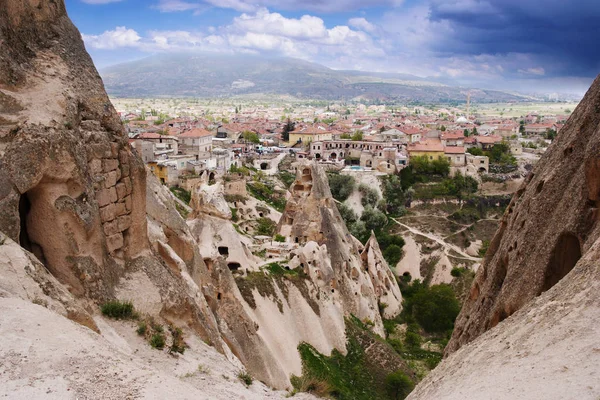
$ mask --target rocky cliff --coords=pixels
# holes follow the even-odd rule
[[[600,77],[598,77],[561,132],[513,198],[491,243],[483,265],[478,272],[467,300],[457,320],[453,336],[446,349],[447,357],[417,388],[410,398],[416,399],[443,398],[452,399],[488,397],[493,398],[597,398],[600,394],[599,376],[600,354],[598,344],[600,317],[599,285],[600,229],[598,207],[600,199]]]
[[[140,373],[137,351],[143,346],[130,323],[113,323],[100,315],[98,306],[110,300],[130,301],[143,319],[183,329],[192,354],[207,352],[203,341],[219,351],[235,370],[247,369],[255,378],[278,388],[290,388],[290,374],[302,375],[302,361],[296,347],[305,341],[325,355],[335,349],[346,352],[345,318],[354,315],[382,334],[383,328],[379,305],[384,302],[387,317],[400,312],[401,294],[373,236],[365,248],[349,234],[330,195],[325,173],[313,164],[300,168],[290,204],[283,215],[287,222],[280,225],[288,243],[275,246],[235,230],[220,182],[213,186],[203,183],[194,191],[191,218],[185,222],[178,213],[170,192],[146,171],[138,156],[132,152],[118,117],[104,91],[102,82],[83,46],[80,34],[68,18],[63,1],[0,0],[0,210],[0,308],[16,310],[12,313],[2,313],[0,325],[20,323],[25,328],[0,345],[0,356],[13,356],[16,341],[36,336],[33,325],[21,320],[26,314],[39,319],[50,332],[58,325],[72,336],[63,342],[97,343],[96,349],[111,360],[131,359],[115,373],[122,382],[130,372]],[[77,386],[76,395],[84,397],[98,383],[85,374],[75,383],[71,366],[84,361],[54,342],[43,339],[35,350],[56,378]],[[255,254],[257,250],[277,252],[276,265]],[[35,368],[21,373],[35,380],[42,376]],[[11,385],[22,376],[12,373],[1,378]],[[133,397],[152,396],[151,385]],[[82,331],[63,316],[96,332]],[[68,385],[59,386],[59,396],[67,397]],[[13,362],[23,362],[19,352]],[[19,396],[28,389],[19,386]]]
[[[63,1],[46,2],[34,0],[19,1],[1,0],[0,5],[0,207],[0,231],[36,256],[35,265],[42,265],[69,296],[58,295],[57,300],[70,304],[74,298],[80,306],[78,315],[67,311],[66,316],[78,321],[86,320],[96,308],[93,304],[116,298],[130,299],[139,304],[140,311],[152,313],[188,325],[218,348],[222,347],[216,324],[204,298],[187,292],[179,271],[168,268],[160,253],[168,250],[148,241],[146,217],[146,173],[140,159],[131,151],[119,118],[104,91],[102,82],[85,50],[79,33],[67,16]],[[205,267],[201,257],[192,258],[193,252],[181,244],[185,241],[170,231],[166,233],[176,250],[189,252],[182,255],[194,278],[197,270]],[[42,275],[34,276],[42,286]]]
[[[457,320],[455,330],[446,350],[449,354],[507,318],[534,298],[551,288],[571,271],[582,256],[592,248],[600,233],[598,209],[600,198],[600,80],[596,79],[591,88],[552,144],[514,196],[501,221],[499,229],[491,242],[482,267],[478,272],[469,296]]]

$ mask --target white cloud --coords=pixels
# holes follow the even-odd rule
[[[86,44],[87,45],[93,48],[100,49],[113,49],[125,47],[136,47],[140,45],[141,38],[135,30],[124,27],[116,27],[115,30],[105,32],[99,35],[90,35],[82,34],[83,39]]]
[[[361,18],[353,18],[348,21],[348,23],[350,26],[363,31],[371,33],[375,31],[376,29],[375,25],[369,22],[364,18],[360,17]]]
[[[530,75],[534,75],[541,76],[545,75],[545,71],[544,68],[540,67],[535,67],[531,68],[523,69],[518,69],[518,72],[522,74]]]

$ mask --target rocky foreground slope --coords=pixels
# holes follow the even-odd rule
[[[217,369],[247,371],[256,379],[276,388],[290,388],[290,375],[302,375],[302,361],[296,347],[306,342],[325,355],[336,349],[346,352],[346,317],[354,316],[383,333],[380,303],[385,302],[387,317],[401,312],[401,293],[373,237],[365,249],[349,234],[332,200],[325,173],[314,164],[299,166],[298,174],[289,207],[283,213],[282,233],[287,242],[272,248],[236,231],[219,185],[208,187],[207,181],[195,190],[191,220],[183,221],[168,190],[147,174],[138,156],[131,151],[120,121],[111,104],[79,34],[67,16],[63,1],[0,0],[0,229],[0,323],[3,339],[0,343],[0,359],[12,361],[2,364],[2,390],[12,397],[27,397],[44,388],[31,389],[24,381],[55,382],[47,388],[59,398],[89,397],[101,378],[89,374],[97,365],[73,377],[77,365],[83,365],[82,354],[119,365],[97,373],[102,378],[107,370],[113,375],[107,386],[118,389],[113,382],[129,382],[139,390],[115,392],[117,397],[162,397],[151,390],[165,383],[159,392],[165,392],[190,371],[158,367],[165,362],[166,351],[140,357],[150,347],[136,334],[134,322],[111,322],[101,315],[98,306],[115,299],[132,302],[141,322],[151,327],[163,325],[168,346],[176,341],[171,329],[181,329],[189,348],[182,357],[167,356],[188,365],[207,359],[196,354],[221,352]],[[279,251],[282,272],[269,270],[253,251]],[[299,241],[296,225],[290,219],[301,215],[310,226]],[[140,370],[142,363],[153,365],[157,379]],[[26,367],[26,363],[45,365],[44,369]],[[224,384],[215,381],[209,394]],[[283,225],[293,226],[286,235]]]
[[[446,349],[448,356],[411,394],[410,399],[519,398],[574,398],[597,399],[600,395],[600,262],[600,229],[598,208],[600,192],[600,76],[594,83],[563,129],[514,197],[489,248],[484,264],[478,272],[468,298],[457,320],[453,336]]]

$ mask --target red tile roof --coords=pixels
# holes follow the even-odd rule
[[[465,152],[465,148],[461,146],[446,146],[444,149],[444,153],[447,154],[464,154]]]
[[[179,135],[179,137],[184,138],[197,138],[209,136],[213,136],[214,135],[210,132],[204,129],[199,128],[195,128],[193,129],[185,132]]]

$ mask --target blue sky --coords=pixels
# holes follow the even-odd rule
[[[99,68],[163,52],[190,52],[205,51],[286,56],[317,62],[332,68],[406,73],[447,78],[466,85],[525,91],[562,92],[583,93],[600,70],[600,0],[304,0],[66,0],[69,15],[81,32],[88,50]]]

